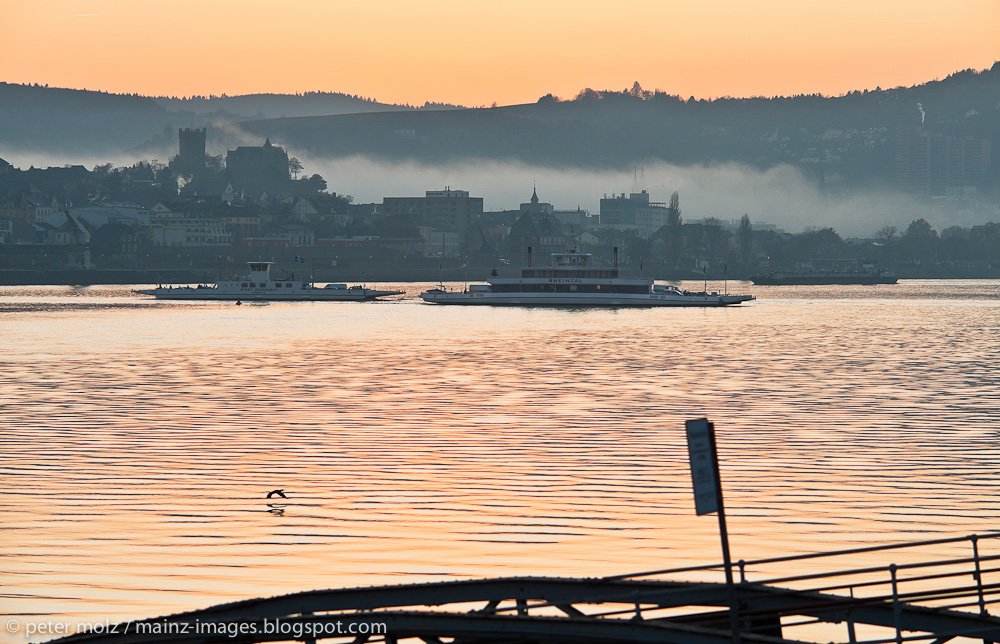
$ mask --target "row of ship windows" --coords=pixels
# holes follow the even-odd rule
[[[267,283],[262,283],[258,284],[252,283],[241,283],[241,288],[254,288],[256,287],[263,288],[267,286]],[[291,288],[293,287],[293,283],[289,282],[284,284],[284,287]],[[276,288],[282,288],[282,283],[275,283],[273,286]]]
[[[592,269],[584,270],[562,270],[540,269],[522,269],[522,278],[546,278],[561,277],[584,278],[617,278],[619,274],[617,269],[597,270]]]
[[[649,287],[645,285],[612,285],[590,284],[528,284],[498,285],[494,284],[490,290],[494,293],[530,293],[534,292],[557,293],[595,293],[640,294],[649,293]]]

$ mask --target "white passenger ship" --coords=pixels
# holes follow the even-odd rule
[[[449,291],[442,287],[427,290],[419,296],[426,302],[440,304],[534,306],[683,307],[708,307],[733,305],[756,299],[750,295],[731,295],[714,292],[689,292],[669,284],[649,279],[619,277],[619,268],[593,268],[588,266],[590,253],[570,252],[552,253],[552,262],[547,266],[522,268],[520,278],[498,278],[490,280],[488,284],[474,284],[462,292]]]
[[[181,300],[283,301],[366,301],[388,296],[403,294],[403,291],[370,289],[359,285],[349,287],[345,284],[329,284],[319,288],[308,282],[272,278],[270,272],[273,262],[249,262],[250,274],[239,278],[219,281],[215,284],[177,287],[160,287],[136,292],[152,295],[158,299]]]

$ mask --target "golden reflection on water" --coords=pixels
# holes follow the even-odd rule
[[[318,588],[516,574],[594,576],[719,561],[716,519],[694,516],[682,421],[704,415],[716,421],[734,557],[748,559],[997,529],[1000,285],[996,282],[905,282],[895,287],[753,288],[759,301],[737,308],[694,310],[573,310],[431,306],[411,299],[365,304],[307,303],[233,307],[231,303],[155,302],[116,287],[0,289],[0,470],[6,489],[0,518],[4,614],[116,620],[157,615],[243,598]],[[283,487],[290,498],[271,508],[265,494]],[[413,296],[423,285],[404,285]]]

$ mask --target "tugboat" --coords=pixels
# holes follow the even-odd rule
[[[473,284],[461,292],[448,291],[443,285],[421,293],[420,297],[426,302],[438,304],[530,306],[605,307],[710,307],[733,305],[756,299],[750,295],[731,295],[714,292],[691,292],[663,282],[640,278],[621,278],[617,264],[611,268],[589,267],[590,254],[572,251],[551,254],[552,261],[545,267],[531,267],[529,248],[529,266],[521,269],[520,278],[493,278],[486,284]]]
[[[270,273],[273,262],[249,262],[250,275],[233,279],[223,280],[211,285],[172,287],[160,287],[135,292],[169,300],[234,300],[239,304],[245,301],[368,301],[388,296],[403,294],[403,291],[370,289],[360,285],[328,284],[324,287],[317,287],[309,282],[272,278]]]

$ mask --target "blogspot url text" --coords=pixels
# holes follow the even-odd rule
[[[30,621],[7,619],[5,626],[7,633],[22,633],[29,637],[37,635],[48,636],[62,636],[76,633],[160,635],[165,634],[222,635],[235,638],[250,635],[287,635],[293,638],[314,638],[344,635],[387,635],[386,623],[358,621],[330,618],[321,620],[313,619],[268,619],[249,621],[160,621],[150,620],[113,623],[108,620],[104,622]]]

